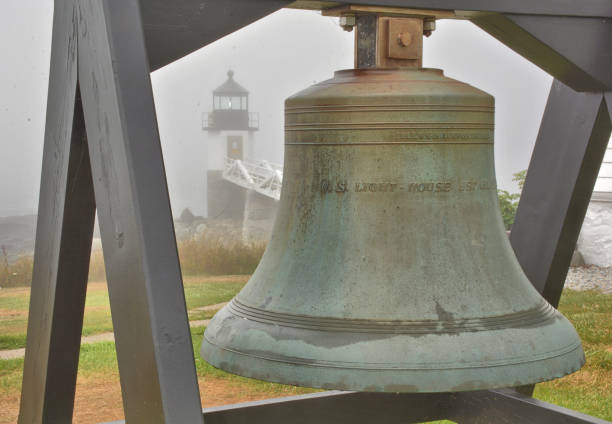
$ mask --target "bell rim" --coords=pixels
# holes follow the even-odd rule
[[[579,338],[567,320],[556,311],[553,320],[543,327],[486,331],[476,334],[477,339],[473,339],[475,333],[419,335],[392,335],[388,338],[378,339],[376,334],[360,333],[365,338],[348,346],[354,352],[380,352],[381,344],[393,339],[400,348],[403,361],[390,361],[385,357],[389,352],[381,352],[381,356],[369,356],[381,362],[371,363],[339,360],[343,346],[336,350],[337,356],[331,353],[335,348],[316,350],[330,355],[317,357],[305,353],[305,345],[294,345],[293,351],[281,353],[279,349],[286,340],[305,340],[304,334],[321,335],[325,333],[311,330],[290,328],[277,324],[265,324],[233,315],[227,304],[213,319],[205,331],[200,353],[212,366],[247,377],[285,384],[316,388],[381,392],[443,392],[487,389],[532,384],[561,377],[576,371],[584,364],[584,355]],[[514,356],[484,359],[496,348],[492,343],[501,343],[503,337],[512,338],[508,331],[521,333]],[[434,359],[433,350],[420,348],[410,352],[416,343],[423,344],[424,339],[433,340],[450,351],[440,351],[442,356]],[[452,358],[462,346],[481,355],[481,360],[459,362]],[[555,343],[550,345],[544,340],[535,351],[523,350],[530,341],[537,344],[542,333]],[[328,336],[335,340],[343,337],[341,332],[328,332]],[[413,362],[419,350],[425,353],[420,364]],[[469,343],[479,339],[481,344],[476,345]]]
[[[453,338],[462,337],[466,339],[472,335],[494,339],[496,335],[501,336],[502,332],[535,329],[540,327],[531,325],[497,328],[482,328],[476,331],[466,331],[458,333],[431,332],[418,334],[412,333],[376,333],[365,329],[359,332],[341,330],[327,331],[319,327],[304,328],[287,326],[284,322],[275,321],[261,322],[235,314],[230,302],[213,319],[204,333],[203,342],[225,352],[243,356],[249,356],[265,361],[299,365],[318,366],[324,368],[346,368],[373,371],[452,370],[515,366],[548,360],[570,354],[578,350],[582,351],[581,341],[567,320],[551,306],[552,319],[545,318],[541,327],[550,330],[558,326],[559,321],[570,326],[574,337],[567,337],[568,343],[557,343],[555,348],[521,355],[508,355],[504,357],[490,358],[473,361],[462,360],[459,367],[456,359],[433,362],[430,357],[425,363],[392,361],[387,359],[381,362],[365,361],[350,361],[310,358],[305,355],[300,357],[295,354],[287,355],[270,350],[266,351],[259,350],[257,355],[245,351],[252,348],[244,344],[240,347],[229,347],[235,340],[223,345],[212,340],[211,334],[213,329],[222,330],[228,318],[234,322],[234,331],[239,334],[260,332],[278,341],[289,331],[294,339],[301,340],[313,339],[308,335],[332,334],[337,340],[345,340],[354,337],[349,344],[368,343],[376,343],[381,335],[388,339],[394,338],[400,341],[408,356],[409,348],[416,338],[431,336],[435,338]],[[453,339],[456,345],[460,344],[457,339]],[[272,347],[272,343],[268,342],[268,346]]]
[[[585,364],[585,358],[579,341],[573,349],[556,356],[521,363],[495,366],[483,366],[475,368],[417,369],[404,370],[400,369],[371,369],[322,366],[318,363],[303,363],[272,361],[266,358],[249,355],[217,346],[204,337],[200,353],[212,366],[242,376],[275,383],[314,388],[371,392],[394,392],[417,393],[452,392],[503,388],[534,384],[562,377],[577,371]],[[542,368],[551,370],[542,374]]]
[[[240,350],[219,346],[204,335],[203,342],[207,343],[211,346],[219,350],[234,354],[258,359],[264,361],[289,364],[293,366],[303,366],[325,368],[347,369],[369,371],[445,371],[475,369],[490,369],[496,367],[506,367],[519,366],[525,364],[532,364],[569,355],[577,351],[582,351],[582,346],[580,342],[574,343],[553,351],[535,357],[526,355],[522,357],[517,358],[513,361],[495,361],[483,362],[476,364],[467,363],[462,366],[449,366],[445,367],[438,364],[419,364],[422,366],[398,366],[393,364],[377,363],[378,367],[372,367],[370,363],[331,361],[318,360],[315,362],[307,359],[301,360],[295,357],[290,359],[275,358],[271,356],[255,355],[239,351]],[[366,364],[369,366],[357,366],[357,364]],[[448,362],[451,364],[456,364],[456,362]],[[389,365],[387,367],[379,365]]]

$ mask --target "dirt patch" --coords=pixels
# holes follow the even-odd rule
[[[106,281],[101,281],[103,282],[88,282],[88,286],[87,290],[90,291],[107,291],[107,285]]]
[[[79,377],[77,383],[73,423],[82,424],[110,422],[124,419],[122,399],[118,374],[114,373],[100,377]],[[300,389],[290,389],[286,392],[269,392],[263,391],[259,388],[222,379],[210,378],[199,378],[200,391],[203,407],[209,407],[258,400],[275,397],[298,395]],[[19,410],[19,394],[12,395],[0,398],[0,424],[16,423]]]
[[[12,309],[0,309],[0,319],[8,319],[23,318],[27,318],[28,314],[28,311]]]
[[[109,305],[99,305],[97,306],[86,306],[85,308],[85,312],[100,311],[106,311],[110,310],[110,309]]]
[[[77,383],[73,421],[74,424],[98,423],[120,420],[124,419],[121,392],[118,374],[114,373],[111,375],[100,378],[91,378],[78,377]]]
[[[0,298],[7,297],[13,297],[19,295],[25,296],[29,295],[30,291],[30,287],[19,287],[17,288],[4,288],[0,289]]]
[[[20,395],[19,393],[15,393],[7,396],[4,395],[0,396],[0,424],[9,424],[16,423],[17,421],[19,409]]]
[[[259,400],[276,397],[287,396],[292,396],[298,394],[297,389],[291,391],[286,393],[268,392],[243,384],[220,379],[209,378],[203,379],[199,379],[200,391],[202,402],[204,408],[243,402]]]

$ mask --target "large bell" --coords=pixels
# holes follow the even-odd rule
[[[539,295],[524,275],[509,244],[498,207],[493,158],[494,97],[443,75],[440,69],[413,70],[352,70],[336,72],[335,77],[307,89],[286,100],[286,140],[283,188],[278,215],[269,245],[257,270],[242,291],[213,318],[205,333],[201,353],[212,365],[240,375],[293,385],[363,391],[411,392],[459,391],[523,385],[559,377],[579,369],[585,360],[580,341],[571,324]]]

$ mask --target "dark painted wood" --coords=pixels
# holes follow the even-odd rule
[[[148,62],[137,0],[80,0],[78,73],[83,96],[84,112],[94,180],[94,186],[106,268],[125,415],[129,423],[202,423],[201,406],[189,327],[154,105]]]
[[[612,55],[608,54],[609,47],[612,43],[612,19],[520,15],[484,14],[471,19],[475,24],[565,84],[578,91],[602,91],[612,89]]]
[[[203,409],[205,424],[282,424],[286,423],[297,424],[356,424],[363,423],[406,424],[443,419],[448,413],[450,395],[445,393],[437,394],[414,394],[368,393],[330,391],[291,397],[277,398]],[[123,424],[122,420],[107,424]]]
[[[452,407],[448,418],[459,423],[482,424],[611,424],[604,420],[524,396],[512,390],[465,392],[454,394],[451,401]]]
[[[527,174],[510,240],[523,270],[532,283],[554,307],[558,304],[573,252],[611,132],[610,116],[601,93],[578,93],[558,81],[554,80]]]
[[[48,97],[34,263],[19,419],[19,423],[70,423],[72,419],[79,351],[95,210],[91,174],[80,101],[77,95],[77,85],[75,15],[76,7],[70,0],[55,4]]]
[[[582,1],[577,4],[575,0],[448,0],[347,0],[339,3],[375,5],[399,7],[431,9],[474,11],[485,11],[505,13],[514,13],[540,15],[578,16],[589,17],[612,17],[612,4],[607,0],[594,0]]]
[[[310,395],[276,399],[203,410],[206,424],[270,424],[275,423],[310,424],[314,423],[323,424],[363,423],[408,424],[442,419],[447,415],[449,394],[397,394],[389,393],[326,392]]]
[[[146,42],[149,52],[150,68],[155,70],[184,56],[285,6],[291,3],[291,0],[231,0],[215,1],[193,0],[141,0],[142,8],[142,17]]]
[[[592,0],[577,7],[572,0],[554,1],[500,0],[494,1],[472,0],[358,0],[337,3],[367,4],[398,7],[495,12],[501,13],[486,13],[471,19],[480,27],[566,84],[579,91],[600,91],[612,89],[612,56],[608,55],[606,47],[612,42],[612,4],[606,0]],[[225,0],[221,3],[198,0],[179,0],[171,2],[163,0],[141,0],[146,43],[148,47],[151,69],[155,70],[261,18],[291,3],[287,0]]]
[[[463,424],[611,424],[603,420],[523,396],[511,390],[452,393],[420,394],[366,393],[332,391],[284,398],[268,399],[261,401],[236,404],[204,409],[203,413],[206,424],[281,424],[285,423],[298,424],[368,424],[373,423],[396,424],[422,423],[434,420],[448,419]],[[107,424],[123,424],[122,420]]]
[[[154,70],[166,65],[190,53],[277,10],[291,4],[291,0],[225,0],[221,3],[198,0],[179,0],[171,2],[163,0],[141,0],[145,37],[149,52],[150,66]],[[417,7],[429,9],[488,11],[515,14],[556,15],[548,17],[545,24],[535,23],[536,30],[546,31],[546,27],[552,25],[552,20],[563,20],[563,16],[590,17],[612,17],[612,7],[607,0],[592,0],[577,7],[572,0],[557,1],[497,0],[499,1],[470,0],[357,0],[336,3],[367,4],[398,7]],[[596,38],[603,26],[608,27],[607,22],[597,19],[591,19],[593,25],[570,24],[570,28],[575,28],[578,32],[594,33],[596,43],[587,43],[584,38],[572,39],[569,31],[553,31],[552,35],[560,44],[561,50],[568,49],[578,46],[578,50],[573,53],[581,55],[591,52],[594,45],[603,45],[604,40]],[[501,29],[505,32],[503,38],[511,44],[520,40],[525,36],[510,19],[496,15],[491,17],[506,22],[507,29],[499,28],[491,32],[494,34]],[[612,77],[606,77],[611,73],[599,67],[592,66],[593,72],[598,73],[609,83]],[[563,58],[552,57],[552,63],[546,67],[559,67],[563,62]],[[533,38],[530,45],[540,45],[539,50],[546,49],[544,44]],[[537,21],[539,17],[526,17],[526,20]],[[543,57],[554,56],[554,52],[546,52]],[[563,80],[562,75],[550,72]],[[570,86],[572,81],[580,80],[565,80]],[[518,48],[530,49],[521,44]],[[563,44],[568,38],[572,43]]]
[[[612,120],[612,91],[604,93],[604,96],[606,103],[607,108],[610,115],[610,119]]]

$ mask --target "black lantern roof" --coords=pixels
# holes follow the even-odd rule
[[[228,80],[213,91],[213,95],[247,95],[248,91],[243,87],[236,82],[233,78],[234,73],[231,69],[227,72]]]

